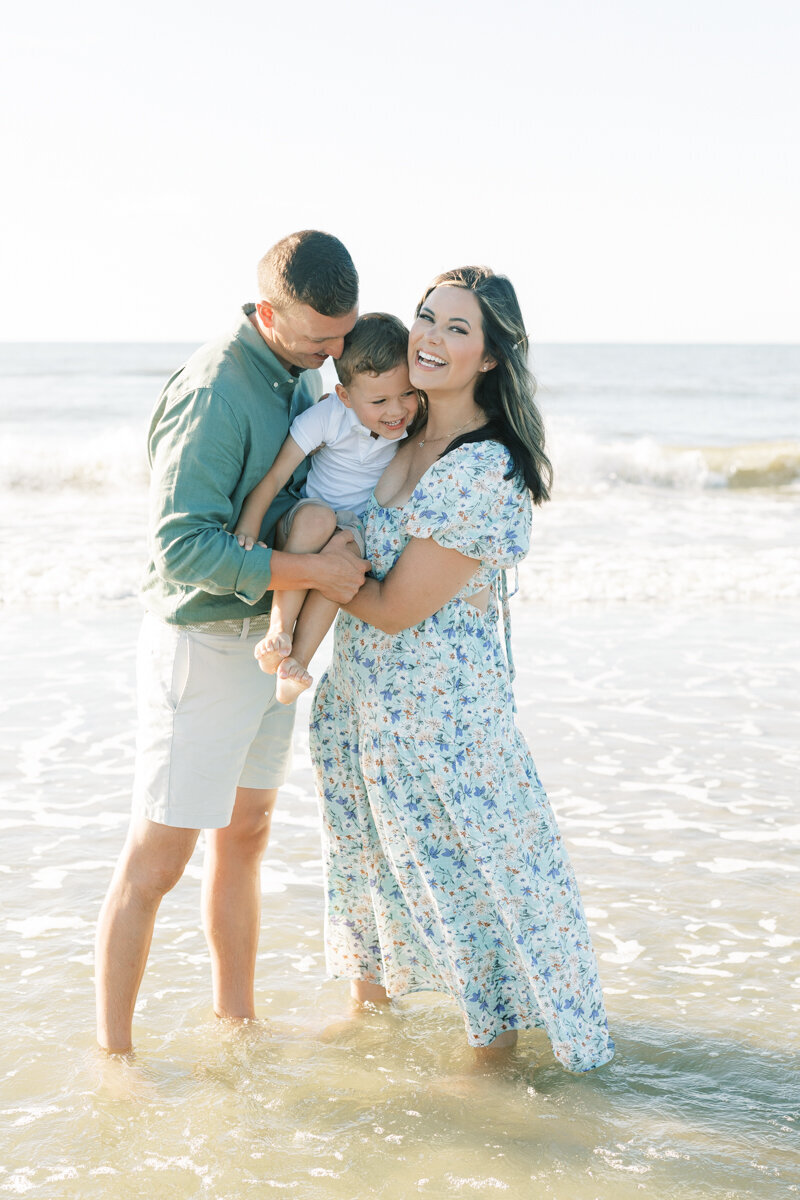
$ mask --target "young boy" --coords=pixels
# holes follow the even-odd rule
[[[352,530],[359,555],[364,553],[363,527],[360,520],[374,486],[418,413],[418,394],[410,385],[407,362],[408,330],[397,318],[381,312],[362,315],[345,339],[343,352],[335,363],[339,382],[334,391],[295,419],[271,469],[245,500],[234,534],[248,550],[258,538],[263,518],[274,498],[306,455],[312,455],[303,498],[286,514],[276,529],[275,548],[297,553],[319,552],[338,528]],[[317,592],[298,591],[274,592],[268,633],[254,648],[261,669],[276,676],[276,699],[288,705],[313,682],[307,668],[336,615],[337,606]]]

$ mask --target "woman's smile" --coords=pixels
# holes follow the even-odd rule
[[[441,357],[425,351],[419,350],[416,356],[416,363],[423,369],[435,369],[439,367],[447,365],[447,361]]]

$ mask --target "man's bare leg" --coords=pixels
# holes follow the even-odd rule
[[[255,655],[262,670],[270,674],[275,673],[281,661],[291,653],[294,626],[306,599],[306,590],[274,591],[268,632],[256,646]],[[337,528],[334,511],[322,505],[308,504],[297,512],[292,522],[288,537],[281,549],[291,553],[318,553],[327,543]]]
[[[97,1039],[100,1046],[111,1053],[126,1053],[132,1049],[132,1022],[136,1000],[149,953],[156,915],[162,898],[180,879],[195,846],[200,831],[159,825],[141,816],[132,819],[127,839],[101,911],[97,930],[95,963],[97,1016]]]
[[[203,888],[203,908],[204,926],[211,954],[214,1009],[218,1017],[245,1019],[254,1017],[254,977],[260,927],[261,905],[260,865],[268,841],[271,819],[277,796],[277,789],[269,790],[238,788],[231,822],[226,828],[208,831]]]

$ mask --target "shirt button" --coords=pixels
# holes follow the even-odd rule
[[[276,389],[277,389],[279,385],[277,381],[273,383],[273,387]]]

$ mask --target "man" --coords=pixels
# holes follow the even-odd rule
[[[264,255],[258,268],[259,304],[246,306],[233,333],[198,350],[168,382],[155,409],[149,436],[151,487],[148,566],[143,591],[146,610],[138,657],[139,725],[132,822],[99,921],[96,952],[98,1043],[109,1052],[130,1051],[133,1012],[161,899],[180,879],[202,829],[208,830],[202,914],[211,956],[214,1008],[220,1018],[254,1017],[254,973],[260,921],[260,864],[268,839],[270,819],[290,754],[293,711],[274,700],[275,677],[260,672],[252,649],[267,628],[271,589],[314,588],[338,603],[346,603],[360,587],[369,565],[345,547],[353,535],[339,532],[321,554],[286,554],[258,545],[247,553],[231,534],[246,495],[269,469],[294,417],[320,396],[319,368],[328,356],[337,358],[357,316],[358,276],[345,246],[326,233],[308,230],[285,238]],[[263,521],[261,537],[270,540],[277,521],[298,499],[291,487],[278,495]],[[294,489],[304,480],[304,466],[292,477]]]

